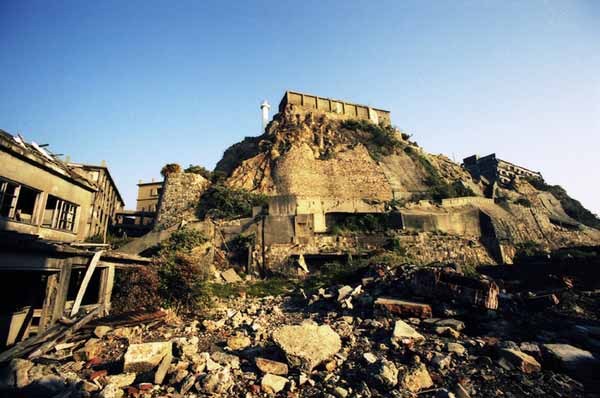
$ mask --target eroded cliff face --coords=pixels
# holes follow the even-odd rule
[[[480,195],[481,189],[461,167],[444,157],[427,154],[396,131],[389,137],[375,137],[368,131],[363,131],[360,127],[353,129],[343,122],[324,114],[312,113],[297,109],[275,116],[264,135],[253,139],[249,138],[229,148],[215,169],[227,176],[226,185],[269,195],[298,195],[386,201],[396,198],[409,198],[416,194],[426,192],[430,187],[431,167],[446,182],[462,181]],[[391,146],[381,139],[392,139],[396,145]]]

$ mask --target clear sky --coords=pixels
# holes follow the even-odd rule
[[[1,0],[0,9],[0,128],[40,143],[50,143],[52,152],[68,154],[73,161],[96,163],[106,160],[129,209],[135,207],[136,182],[160,177],[159,170],[165,163],[200,164],[211,170],[229,145],[260,132],[259,103],[266,98],[276,107],[286,88],[391,109],[394,124],[410,133],[428,152],[443,153],[458,161],[467,155],[495,153],[505,159],[542,172],[549,183],[560,184],[593,211],[600,214],[600,1],[484,1],[256,1],[91,1]]]

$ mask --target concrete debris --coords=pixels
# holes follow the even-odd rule
[[[242,282],[242,280],[240,276],[236,273],[234,269],[230,268],[225,271],[221,272],[221,276],[225,282],[230,283],[237,283]]]
[[[515,349],[501,349],[500,355],[505,358],[509,361],[520,370],[525,373],[530,373],[537,372],[541,371],[541,366],[539,362],[533,357],[527,354]]]
[[[267,359],[259,357],[255,358],[255,363],[257,367],[261,372],[276,375],[284,376],[288,374],[288,368],[287,364],[280,362]]]
[[[276,330],[273,334],[273,340],[278,347],[284,352],[289,363],[292,367],[296,367],[309,372],[315,367],[326,360],[334,356],[341,348],[341,340],[338,334],[328,325],[319,325],[306,323],[301,325],[292,325],[284,326]]]
[[[432,318],[432,310],[430,305],[422,303],[414,302],[383,297],[380,297],[375,301],[375,305],[383,309],[393,315],[407,317],[428,318]]]
[[[266,373],[261,380],[261,387],[264,392],[270,394],[276,394],[284,389],[288,381],[286,378],[280,376]]]
[[[124,372],[135,372],[140,373],[154,370],[161,362],[165,356],[170,355],[172,351],[172,342],[150,342],[152,343],[132,344],[130,345],[124,357]]]
[[[422,342],[425,340],[424,336],[419,333],[408,324],[401,320],[396,320],[395,322],[391,340],[394,342],[399,343],[408,344],[413,342],[418,343]]]

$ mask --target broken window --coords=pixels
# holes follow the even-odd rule
[[[0,180],[0,216],[17,221],[29,223],[33,223],[35,208],[39,194],[40,192],[28,187],[8,181]]]
[[[75,219],[78,206],[74,204],[56,197],[52,195],[48,195],[44,212],[43,222],[42,225],[46,227],[71,231],[74,231],[75,227]]]

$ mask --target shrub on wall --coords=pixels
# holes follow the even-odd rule
[[[166,178],[169,174],[182,172],[181,171],[181,167],[179,164],[173,163],[169,163],[164,166],[161,170],[161,175]]]
[[[189,173],[198,174],[207,179],[207,180],[211,180],[212,176],[212,174],[209,170],[202,166],[198,165],[191,165],[190,163],[189,167],[184,170],[184,172]]]
[[[267,202],[267,196],[262,194],[256,194],[243,189],[233,188],[220,184],[215,184],[208,189],[201,197],[197,209],[197,214],[200,219],[208,217],[215,219],[232,219],[252,216],[252,208],[259,206],[266,206]]]
[[[397,138],[396,131],[393,127],[377,125],[367,120],[348,119],[341,122],[342,129],[350,130],[355,133],[363,133],[354,135],[367,149],[373,159],[380,160],[382,156],[387,156],[392,154],[397,148],[401,148],[404,144]]]

